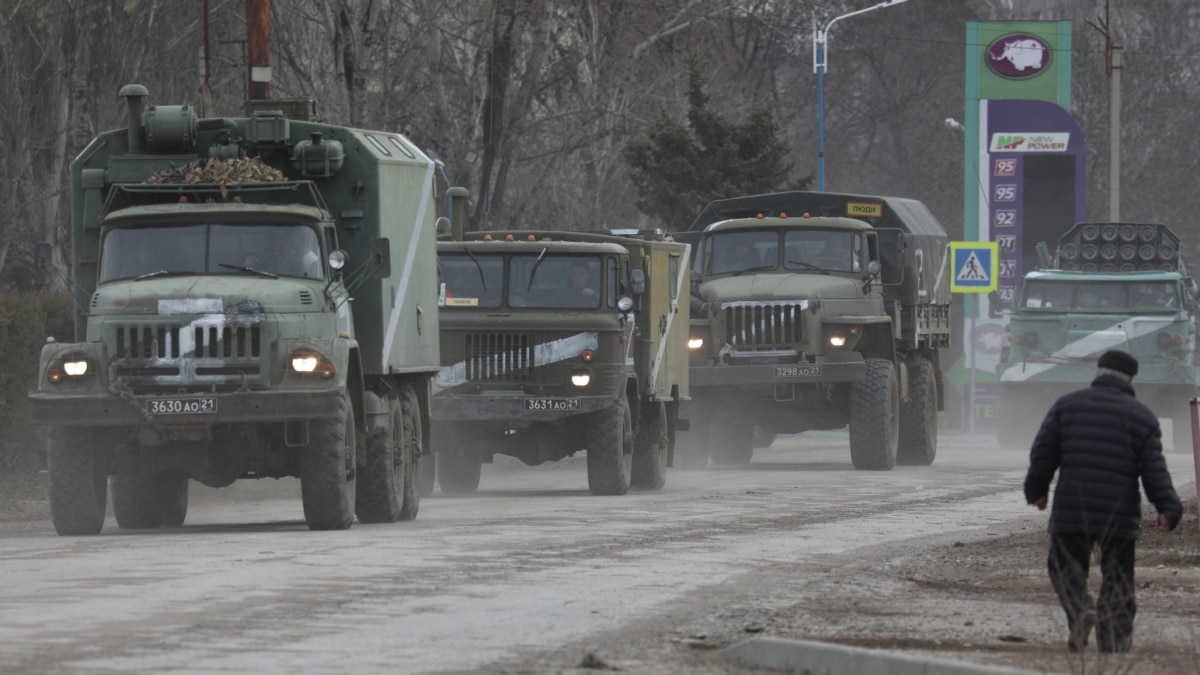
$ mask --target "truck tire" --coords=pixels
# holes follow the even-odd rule
[[[754,447],[754,425],[750,422],[730,417],[726,417],[713,424],[710,436],[710,457],[715,464],[732,465],[744,465],[749,463],[753,457]]]
[[[404,455],[409,450],[404,447],[405,432],[402,405],[397,396],[388,396],[388,423],[384,429],[366,438],[365,455],[365,464],[357,476],[355,514],[361,523],[388,523],[400,520],[406,485],[405,477],[410,470]]]
[[[344,391],[338,400],[336,416],[309,421],[309,443],[301,449],[301,494],[305,519],[311,530],[348,529],[353,523],[356,501],[353,475],[356,443],[355,416],[349,395]]]
[[[755,424],[753,435],[753,449],[763,449],[768,448],[773,444],[777,437],[776,433],[767,432]]]
[[[637,432],[634,437],[634,447],[630,482],[632,487],[645,490],[659,490],[665,485],[669,441],[666,406],[661,402],[643,405]]]
[[[138,472],[134,473],[117,473],[112,476],[110,485],[114,515],[119,529],[153,529],[163,527],[177,527],[183,524],[186,517],[188,502],[188,476],[179,472],[149,473]]]
[[[402,445],[405,467],[403,497],[401,501],[400,520],[407,521],[415,519],[418,514],[421,496],[421,467],[424,449],[422,439],[421,414],[419,400],[411,385],[404,384],[399,391],[399,397],[403,422],[403,441]]]
[[[852,463],[857,470],[890,470],[895,466],[899,436],[899,397],[898,380],[894,364],[886,359],[870,358],[866,360],[866,379],[853,383],[851,393],[849,440]]]
[[[627,401],[618,398],[616,405],[588,415],[585,424],[585,442],[589,490],[595,495],[610,496],[627,494],[630,483],[630,467],[633,445],[631,417]]]
[[[449,494],[460,494],[473,493],[478,489],[481,473],[482,459],[480,455],[472,450],[460,448],[447,448],[439,450],[436,454],[438,467],[437,479],[442,492]]]
[[[934,461],[937,450],[937,379],[934,365],[929,359],[922,357],[913,362],[915,367],[910,370],[909,391],[911,400],[900,403],[900,440],[897,455],[897,464],[929,466]]]
[[[47,461],[49,484],[49,499],[52,521],[57,533],[64,536],[79,536],[96,535],[102,530],[107,510],[107,456],[93,445],[93,433],[91,429],[72,427],[51,427],[48,434]]]

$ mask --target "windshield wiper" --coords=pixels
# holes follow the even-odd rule
[[[466,252],[474,263],[477,269],[483,290],[487,291],[486,281],[482,267],[475,254],[467,247]]]
[[[532,266],[530,273],[529,280],[527,284],[527,291],[531,289],[538,268],[543,261],[549,249],[544,247]]]
[[[140,281],[153,278],[168,276],[193,275],[197,273],[193,271],[163,270],[158,270],[134,277],[134,281]]]
[[[829,271],[811,263],[794,260],[787,260],[785,265],[792,266],[799,266],[813,269],[822,272],[823,274],[830,275]]]
[[[264,271],[255,269],[251,267],[222,263],[217,263],[220,267],[237,270],[243,272],[255,274],[266,278],[277,279],[279,275]]]
[[[738,270],[733,273],[733,276],[739,276],[747,272],[752,272],[770,270],[775,269],[776,265],[774,264],[769,264],[765,265],[755,266]]]

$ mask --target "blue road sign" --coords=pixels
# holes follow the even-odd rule
[[[952,273],[950,280],[950,291],[956,293],[987,293],[998,289],[998,271],[999,251],[997,242],[950,242]]]

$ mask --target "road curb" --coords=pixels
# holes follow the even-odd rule
[[[857,648],[834,644],[767,637],[757,637],[727,648],[721,653],[729,659],[748,665],[812,675],[1037,675],[1032,671],[972,664],[958,661],[924,658],[882,650]]]

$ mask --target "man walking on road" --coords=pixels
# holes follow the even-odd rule
[[[1161,432],[1155,414],[1135,398],[1132,384],[1139,363],[1131,354],[1111,349],[1099,358],[1096,376],[1090,387],[1061,396],[1051,407],[1033,443],[1024,489],[1027,502],[1044,511],[1051,481],[1059,473],[1048,529],[1051,541],[1048,559],[1049,577],[1066,614],[1069,630],[1068,648],[1079,652],[1087,643],[1092,627],[1096,626],[1097,646],[1101,652],[1124,652],[1130,650],[1136,606],[1134,578],[1135,544],[1140,532],[1141,508],[1139,478],[1149,500],[1158,511],[1158,530],[1174,530],[1182,515],[1182,505],[1171,480],[1161,448]],[[1099,548],[1102,582],[1094,605],[1087,586],[1088,568],[1093,546]]]

